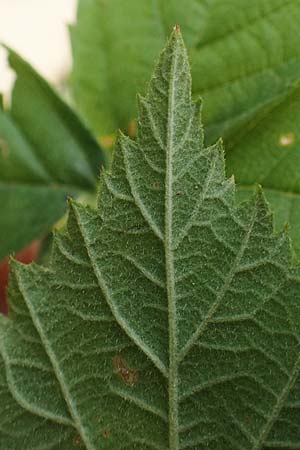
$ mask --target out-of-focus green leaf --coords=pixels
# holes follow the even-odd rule
[[[12,50],[8,50],[10,64],[17,77],[12,94],[10,110],[0,109],[0,201],[1,205],[0,226],[0,259],[11,253],[19,250],[32,240],[46,234],[53,224],[63,215],[66,208],[66,196],[75,195],[81,192],[94,190],[100,168],[104,161],[103,152],[89,132],[74,113],[33,69]]]
[[[119,128],[126,129],[131,119],[136,118],[136,92],[145,91],[145,85],[151,73],[155,59],[165,40],[164,28],[160,21],[159,11],[152,1],[138,0],[115,0],[111,1],[83,0],[78,3],[78,22],[76,26],[71,28],[71,38],[74,55],[74,65],[72,77],[73,90],[77,105],[94,130],[99,136],[114,132]]]
[[[250,197],[257,183],[262,185],[265,193],[274,210],[277,228],[281,229],[285,223],[289,223],[295,251],[300,257],[300,89],[296,86],[281,103],[273,107],[260,122],[253,127],[246,128],[239,140],[230,142],[231,148],[227,153],[227,173],[235,175],[239,188],[240,198]]]
[[[193,92],[202,96],[205,103],[204,120],[208,142],[213,142],[216,137],[230,135],[232,130],[249,123],[261,108],[273,101],[285,91],[289,83],[300,77],[300,1],[274,0],[233,0],[229,1],[215,0],[210,2],[167,0],[154,1],[138,0],[79,0],[77,24],[71,28],[74,62],[72,81],[74,96],[80,110],[99,135],[114,132],[118,127],[126,128],[131,120],[136,117],[135,94],[137,90],[145,90],[145,85],[152,68],[154,57],[175,23],[179,23],[185,34],[192,64]]]

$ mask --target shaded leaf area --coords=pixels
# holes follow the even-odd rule
[[[191,102],[191,82],[187,55],[178,27],[172,35],[151,80],[147,97],[139,99],[139,127],[137,140],[133,141],[121,135],[118,140],[111,173],[102,174],[97,210],[71,202],[67,229],[55,237],[51,267],[47,270],[36,265],[24,266],[15,262],[10,291],[10,319],[0,321],[1,338],[0,347],[6,374],[2,382],[4,400],[0,407],[1,415],[18,405],[18,414],[31,412],[36,420],[47,419],[49,433],[55,430],[58,449],[72,448],[73,444],[88,450],[112,449],[141,450],[225,450],[294,449],[300,446],[299,392],[300,288],[299,272],[289,267],[291,258],[288,238],[285,233],[274,235],[271,214],[260,191],[247,203],[236,206],[233,180],[225,178],[223,151],[220,143],[207,148],[203,144],[203,132],[199,122],[200,104]],[[64,445],[63,441],[74,428],[77,432]],[[3,434],[1,445],[5,448],[7,436]],[[14,450],[25,449],[16,445]]]
[[[52,226],[66,211],[66,199],[68,195],[76,195],[81,192],[94,190],[100,168],[104,161],[102,151],[89,132],[64,102],[59,98],[45,81],[24,61],[14,51],[8,50],[10,65],[18,77],[13,90],[10,110],[0,109],[0,200],[1,204],[0,233],[0,259],[11,253],[19,250],[35,238],[40,237],[49,232]]]

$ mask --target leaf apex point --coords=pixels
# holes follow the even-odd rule
[[[30,264],[26,264],[19,261],[13,257],[10,257],[10,268],[11,272],[15,274],[19,274],[20,272],[20,271],[24,270],[24,269],[29,267],[32,263]]]
[[[262,185],[258,184],[256,184],[255,189],[255,193],[258,195],[263,195],[263,190]]]
[[[225,158],[225,148],[223,139],[220,137],[212,147],[214,147],[219,153],[222,157],[223,158]]]
[[[262,186],[260,184],[256,184],[255,189],[254,197],[256,200],[256,202],[259,202],[264,203],[267,208],[269,208],[269,205],[266,199]]]
[[[178,24],[176,24],[173,29],[168,41],[169,45],[181,45],[181,42],[185,47],[184,43],[180,25]],[[167,45],[166,49],[168,47]]]
[[[70,210],[71,209],[73,208],[74,200],[73,198],[68,196],[67,199],[67,206]]]
[[[8,258],[10,264],[13,265],[18,262],[14,256],[12,255],[11,254]]]
[[[177,34],[181,34],[181,28],[179,24],[175,24],[175,25],[174,29]]]

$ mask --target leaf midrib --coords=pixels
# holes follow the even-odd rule
[[[176,50],[172,56],[172,60],[169,89],[168,104],[167,138],[166,145],[166,180],[165,203],[165,239],[164,241],[165,247],[166,279],[168,310],[169,340],[169,374],[168,378],[169,410],[169,446],[170,450],[179,450],[178,421],[178,369],[177,356],[178,348],[177,333],[175,289],[173,242],[173,171],[174,127],[175,91],[176,72],[178,61]]]

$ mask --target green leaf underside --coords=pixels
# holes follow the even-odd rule
[[[19,409],[38,421],[47,420],[49,436],[55,435],[55,449],[82,448],[89,450],[180,450],[296,449],[300,447],[299,391],[300,285],[299,273],[289,268],[291,256],[287,234],[274,235],[271,215],[261,192],[243,206],[236,206],[233,181],[225,179],[223,153],[221,143],[205,148],[199,118],[200,104],[191,102],[191,81],[186,51],[179,30],[175,29],[161,57],[150,83],[147,98],[139,98],[139,128],[137,140],[133,141],[121,135],[118,140],[111,174],[102,175],[97,209],[93,210],[71,202],[67,230],[55,238],[51,268],[44,269],[36,265],[26,266],[15,263],[10,290],[10,318],[1,322],[0,349],[7,373],[1,384],[4,398],[0,411]],[[31,450],[36,444],[29,443],[27,447],[15,445],[14,450]],[[2,433],[0,449],[6,449],[7,436]],[[64,441],[67,432],[71,433],[67,446]]]
[[[33,414],[21,408],[19,404],[14,398],[8,389],[5,372],[5,367],[2,359],[0,356],[0,402],[1,408],[5,405],[5,409],[1,409],[0,424],[0,448],[4,450],[28,449],[33,450],[57,450],[61,449],[68,450],[74,450],[78,449],[76,442],[76,436],[75,431],[70,428],[63,425],[56,424],[46,419]],[[4,322],[2,327],[5,328]]]
[[[103,155],[100,148],[76,116],[39,75],[13,51],[9,50],[9,61],[17,76],[12,95],[11,111],[0,110],[0,196],[1,208],[0,231],[0,260],[10,253],[21,249],[33,239],[48,233],[52,226],[66,211],[66,199],[68,195],[75,195],[83,191],[90,191],[94,189],[100,167],[103,163]]]

